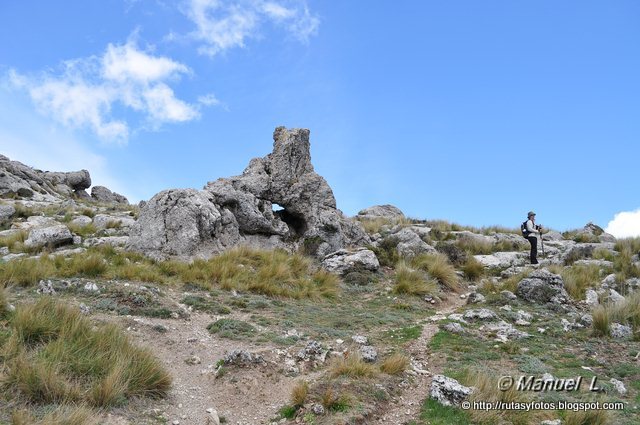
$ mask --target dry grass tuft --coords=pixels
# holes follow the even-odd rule
[[[598,305],[592,312],[593,324],[592,322],[593,334],[596,336],[608,336],[610,333],[610,316],[606,306]]]
[[[562,275],[567,292],[576,300],[580,300],[584,299],[585,293],[588,288],[596,286],[600,280],[600,270],[599,266],[593,265],[586,266],[584,265],[573,265],[575,266],[563,268],[560,274]]]
[[[409,358],[405,355],[399,353],[395,353],[388,357],[381,363],[380,368],[381,372],[387,374],[392,375],[396,375],[401,373],[405,371],[409,365]]]
[[[371,364],[364,361],[359,354],[353,354],[347,353],[346,356],[337,358],[332,361],[329,368],[331,377],[345,376],[353,378],[366,378],[376,376],[378,371],[376,367]]]
[[[565,417],[563,423],[565,425],[606,425],[611,423],[611,418],[609,412],[604,410],[589,410],[585,411],[569,411]]]
[[[404,260],[398,262],[395,269],[395,284],[393,288],[393,292],[399,294],[418,295],[435,294],[438,290],[437,282],[421,271],[415,270],[408,266]]]
[[[409,261],[409,265],[413,268],[427,272],[432,277],[437,280],[439,284],[449,290],[456,291],[460,290],[460,280],[455,269],[446,256],[438,253],[439,254],[425,254],[414,257]]]
[[[10,340],[5,345],[3,352],[6,374],[3,385],[7,392],[19,395],[20,399],[33,404],[49,404],[84,403],[96,407],[104,407],[121,404],[129,397],[138,396],[161,397],[167,394],[171,384],[171,378],[150,351],[135,347],[121,330],[114,325],[104,324],[96,327],[76,309],[49,298],[42,298],[36,303],[21,306],[9,320]]]
[[[13,411],[11,418],[11,425],[91,425],[96,424],[95,413],[87,407],[70,405],[68,406],[62,406],[47,414],[39,420],[35,420],[28,412],[22,411]]]
[[[466,261],[462,267],[462,270],[466,278],[471,281],[476,281],[480,279],[484,274],[484,266],[473,257],[469,256]]]
[[[294,407],[298,407],[303,405],[307,398],[309,391],[309,384],[305,381],[298,381],[293,388],[290,397],[291,403]]]

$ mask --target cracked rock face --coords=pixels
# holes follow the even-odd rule
[[[295,249],[304,244],[307,252],[320,257],[349,245],[368,243],[368,237],[359,225],[349,220],[337,209],[334,194],[324,178],[314,171],[310,155],[309,130],[278,127],[274,133],[273,152],[265,157],[252,159],[241,175],[217,180],[208,183],[203,190],[179,189],[164,191],[156,195],[141,208],[139,219],[132,231],[129,247],[154,257],[163,258],[174,256],[186,258],[212,256],[228,248],[242,244],[263,248]]]

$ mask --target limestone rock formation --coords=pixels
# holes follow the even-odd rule
[[[430,398],[437,401],[443,405],[448,406],[458,406],[470,396],[472,392],[472,388],[464,386],[454,379],[441,375],[433,375],[430,391]]]
[[[360,226],[347,218],[337,209],[334,194],[324,178],[315,172],[311,163],[309,136],[309,130],[278,127],[274,133],[273,152],[265,157],[253,159],[241,175],[209,182],[202,191],[190,189],[174,189],[159,193],[141,207],[139,219],[131,231],[130,248],[160,258],[171,256],[184,257],[209,257],[230,247],[243,244],[266,248],[278,247],[295,249],[302,245],[311,254],[321,257],[347,246],[367,243],[369,238]]]
[[[93,186],[91,190],[91,198],[99,202],[114,203],[124,204],[128,204],[127,198],[117,193],[113,192],[107,188],[103,186]]]
[[[324,257],[322,264],[324,268],[331,272],[343,275],[353,271],[367,270],[368,271],[377,271],[380,266],[377,258],[374,252],[365,248],[362,248],[352,252],[343,249],[332,253]]]

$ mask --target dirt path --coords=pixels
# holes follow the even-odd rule
[[[440,372],[432,369],[428,363],[428,352],[426,348],[430,340],[438,331],[438,323],[434,321],[424,324],[420,337],[412,342],[407,349],[406,354],[410,356],[414,375],[411,381],[407,380],[400,394],[391,400],[383,414],[371,424],[402,425],[418,418],[423,401],[428,395],[432,374]],[[435,313],[440,316],[446,316],[454,312],[467,301],[454,294],[442,308]]]

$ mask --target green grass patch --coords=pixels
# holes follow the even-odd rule
[[[236,319],[222,318],[208,325],[207,328],[210,333],[219,335],[221,337],[232,339],[238,339],[250,337],[256,334],[256,329],[250,324]]]

